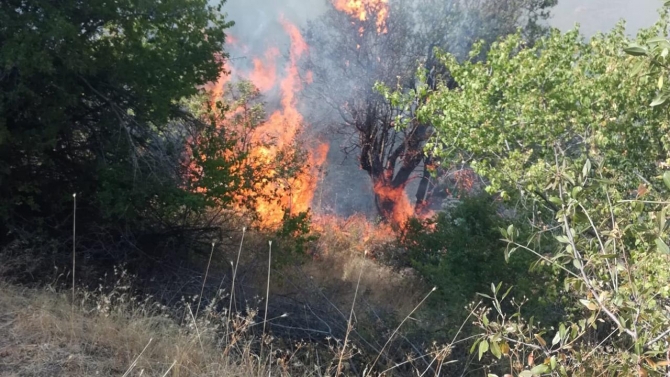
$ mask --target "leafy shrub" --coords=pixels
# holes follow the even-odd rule
[[[406,250],[407,262],[429,283],[439,288],[432,297],[432,304],[444,312],[449,322],[453,324],[463,320],[468,314],[463,308],[476,297],[477,293],[490,292],[491,281],[516,286],[515,295],[533,298],[528,310],[541,317],[560,316],[562,311],[555,313],[549,311],[557,296],[549,293],[554,290],[549,276],[536,270],[547,270],[538,266],[530,271],[534,260],[531,256],[520,254],[512,256],[507,263],[503,252],[504,248],[499,229],[506,221],[498,210],[502,206],[487,194],[473,197],[466,197],[449,211],[439,213],[435,218],[428,220],[412,219],[402,233],[400,239],[401,245]]]

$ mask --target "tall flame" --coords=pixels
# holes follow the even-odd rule
[[[309,71],[305,80],[301,79],[298,67],[300,60],[308,51],[308,46],[296,26],[282,17],[281,23],[290,40],[289,59],[284,73],[280,75],[277,66],[277,60],[280,55],[279,49],[271,46],[263,56],[253,58],[253,71],[245,72],[234,67],[227,67],[228,70],[251,81],[261,92],[266,93],[278,88],[281,97],[279,108],[270,115],[267,120],[257,127],[249,137],[253,148],[249,152],[249,160],[271,166],[280,159],[286,158],[285,153],[293,154],[304,124],[303,117],[297,108],[296,94],[303,88],[303,81],[308,82],[312,79]],[[266,177],[276,183],[271,186],[266,186],[262,189],[269,199],[259,199],[255,210],[260,216],[261,225],[267,227],[275,227],[280,224],[287,210],[294,215],[309,210],[317,186],[318,168],[325,162],[328,151],[328,144],[320,144],[305,152],[306,165],[294,176],[282,177],[280,171],[275,170],[269,171]],[[231,79],[227,74],[209,88],[214,96],[223,94],[225,84]],[[276,200],[277,192],[281,196]]]

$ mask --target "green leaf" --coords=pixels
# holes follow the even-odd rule
[[[567,330],[564,324],[562,323],[560,323],[559,328],[559,332],[561,339],[565,339],[567,334]]]
[[[644,48],[640,46],[634,45],[632,45],[624,49],[624,53],[625,52],[630,55],[635,56],[646,56],[648,51]]]
[[[581,271],[582,266],[581,262],[577,259],[573,259],[572,262],[573,266],[577,269],[580,269]]]
[[[632,71],[631,72],[631,76],[635,77],[639,75],[645,66],[647,62],[644,60],[640,60],[640,61],[636,63]]]
[[[472,345],[469,351],[470,354],[474,353],[475,349],[479,343],[480,341],[481,340],[476,340]]]
[[[497,358],[500,359],[502,356],[502,352],[500,347],[498,343],[494,341],[491,341],[490,346],[491,353]]]
[[[665,37],[659,36],[655,37],[654,37],[646,41],[647,44],[656,44],[667,41]]]
[[[660,238],[657,238],[655,242],[656,242],[657,249],[660,253],[665,254],[670,254],[670,249],[666,243]]]
[[[580,303],[581,303],[589,309],[589,310],[594,311],[597,309],[597,304],[596,304],[589,300],[584,299],[580,299]]]
[[[584,178],[588,177],[588,175],[590,171],[592,166],[590,160],[588,159],[586,159],[585,163],[582,170],[582,174]]]
[[[480,344],[479,345],[478,351],[479,353],[479,360],[481,360],[483,355],[489,350],[489,344],[487,340],[482,340]]]
[[[556,356],[552,356],[550,359],[550,362],[551,370],[555,370],[557,366],[557,361]]]
[[[650,106],[652,107],[656,107],[659,106],[663,104],[667,101],[668,97],[666,94],[660,94],[651,102]]]
[[[553,196],[549,198],[549,201],[554,204],[558,206],[562,205],[563,204],[562,200],[558,197]]]
[[[519,377],[533,377],[533,373],[529,370],[523,370],[519,375]]]
[[[662,74],[660,76],[659,74],[658,84],[657,82],[657,87],[660,91],[663,87],[664,81],[664,75]]]
[[[566,236],[562,235],[560,235],[555,237],[557,241],[561,242],[559,243],[570,244],[570,240]]]
[[[572,193],[572,198],[577,198],[579,195],[583,190],[584,189],[580,186],[575,186],[572,190],[571,195]]]
[[[659,223],[659,232],[661,232],[662,233],[665,229],[667,214],[667,212],[668,206],[664,207],[658,215]]]
[[[670,189],[670,171],[668,171],[663,174],[663,180],[667,188]]]
[[[536,375],[535,376],[544,374],[550,372],[550,367],[544,364],[540,364],[531,369],[531,371],[532,375]]]
[[[552,341],[552,346],[554,346],[559,343],[560,343],[561,339],[561,337],[560,332],[557,331]]]

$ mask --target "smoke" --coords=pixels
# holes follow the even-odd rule
[[[279,19],[283,17],[299,27],[303,27],[307,21],[319,16],[326,8],[325,0],[228,0],[224,6],[224,10],[228,15],[230,20],[235,21],[235,26],[229,31],[235,36],[244,41],[245,45],[251,46],[252,52],[262,52],[263,46],[274,40],[281,39],[285,40],[285,34]]]

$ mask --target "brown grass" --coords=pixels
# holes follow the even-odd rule
[[[181,325],[167,316],[149,312],[144,304],[128,305],[122,309],[105,313],[87,305],[72,310],[69,294],[27,289],[0,284],[0,376],[224,376],[267,376],[270,371],[264,362],[253,354],[250,342],[244,336],[245,318],[236,318],[238,329],[235,340],[222,345],[214,332],[211,319],[199,319],[196,332],[192,322]],[[288,375],[288,370],[273,366],[272,375]],[[311,375],[306,373],[290,373],[294,375]]]
[[[357,279],[360,274],[360,291],[365,299],[372,305],[397,314],[400,319],[412,310],[426,291],[432,288],[425,285],[411,272],[400,272],[377,262],[376,258],[385,251],[395,239],[395,232],[383,225],[375,225],[360,215],[345,219],[333,218],[323,223],[318,242],[318,257],[303,266],[303,270],[311,277],[319,287],[331,287],[332,299],[344,308],[348,308],[353,300]],[[400,296],[397,292],[404,292]]]

